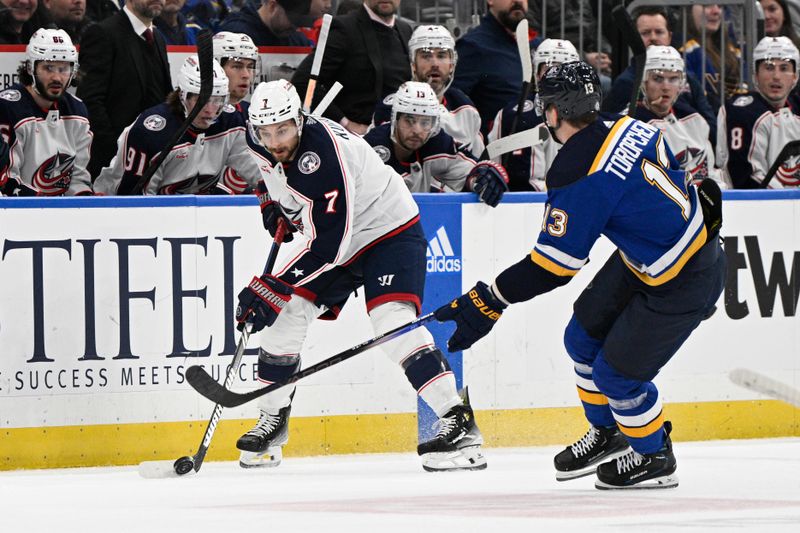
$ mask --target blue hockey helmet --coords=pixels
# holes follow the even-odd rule
[[[561,119],[574,119],[591,112],[599,112],[602,96],[602,92],[599,78],[594,68],[583,61],[574,61],[550,67],[539,82],[538,93],[538,105],[542,114],[551,105],[555,105]]]

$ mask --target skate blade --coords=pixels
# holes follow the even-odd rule
[[[478,446],[472,446],[449,452],[439,452],[429,453],[422,456],[422,465],[424,470],[430,472],[438,472],[464,470],[481,470],[487,468],[487,462]]]
[[[562,482],[580,478],[595,474],[599,464],[616,459],[626,454],[630,451],[629,447],[614,453],[600,457],[587,466],[583,468],[571,471],[556,471],[556,480]]]
[[[158,479],[184,477],[196,473],[193,469],[186,474],[180,475],[175,471],[174,466],[175,461],[171,460],[165,460],[163,461],[147,461],[143,462],[138,465],[138,472],[141,477],[147,479]]]
[[[658,489],[665,489],[678,487],[679,482],[678,477],[672,473],[671,475],[663,476],[640,482],[632,485],[622,486],[611,485],[598,480],[596,481],[595,486],[597,489],[604,490],[635,490]]]
[[[243,468],[273,468],[279,466],[282,461],[282,447],[270,447],[264,452],[256,452],[242,451],[240,455],[239,465]]]

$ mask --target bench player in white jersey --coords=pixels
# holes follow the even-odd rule
[[[755,91],[729,99],[721,109],[718,116],[717,165],[725,171],[732,186],[738,189],[759,188],[769,169],[782,149],[789,141],[800,139],[800,97],[792,91],[798,80],[798,62],[800,55],[797,48],[788,37],[765,37],[756,46],[753,53]],[[769,184],[770,188],[793,188],[800,185],[800,162],[796,157],[783,163]]]
[[[231,190],[219,183],[219,177],[226,166],[232,167],[253,188],[260,177],[259,170],[249,154],[246,139],[246,127],[241,114],[228,104],[228,80],[221,66],[214,60],[213,65],[214,77],[212,95],[191,125],[142,189],[143,194],[231,194]],[[181,125],[197,100],[200,88],[200,72],[197,55],[191,55],[183,62],[178,78],[178,88],[169,94],[166,102],[143,111],[132,125],[125,129],[118,140],[118,153],[108,166],[102,170],[95,183],[95,190],[110,195],[125,195],[134,193],[143,174],[155,156],[161,152],[170,138]]]
[[[413,81],[426,82],[432,87],[442,107],[441,128],[476,157],[480,157],[485,148],[483,136],[480,131],[481,121],[480,116],[474,104],[468,96],[460,90],[451,86],[457,63],[457,54],[455,50],[455,41],[450,33],[445,27],[438,25],[421,25],[414,30],[408,44]],[[390,122],[394,95],[389,95],[376,105],[373,120],[373,127]]]
[[[0,174],[0,193],[7,195],[30,196],[93,195],[90,175],[86,169],[92,137],[86,108],[82,101],[66,92],[78,70],[78,53],[64,30],[39,29],[31,38],[26,48],[26,57],[18,71],[21,81],[0,93],[0,133],[10,147],[10,164],[6,172]]]
[[[213,57],[222,67],[229,81],[229,104],[235,108],[242,116],[246,123],[248,116],[249,101],[244,100],[250,92],[260,73],[261,62],[258,49],[248,35],[242,33],[218,32],[213,37]],[[230,167],[225,167],[218,186],[226,188],[236,195],[249,191],[248,182],[240,176]]]
[[[426,82],[411,82],[403,83],[393,97],[391,122],[377,127],[369,131],[364,138],[375,150],[383,162],[400,174],[411,192],[433,192],[474,191],[485,204],[495,207],[508,189],[508,179],[502,165],[489,161],[478,162],[469,152],[441,128],[441,107],[433,90]]]
[[[507,155],[505,159],[498,157],[495,161],[499,163],[503,160],[508,173],[510,190],[515,191],[535,190],[540,191],[545,190],[545,176],[561,145],[551,138],[535,147],[515,151]],[[533,57],[533,65],[534,87],[538,87],[538,82],[548,67],[579,60],[578,52],[570,41],[558,39],[545,39],[536,50]],[[495,117],[488,135],[488,142],[510,135],[514,118],[517,113],[518,102],[514,101],[507,104]],[[516,126],[515,132],[536,128],[544,128],[543,118],[538,112],[536,103],[538,99],[538,94],[534,91],[524,103],[523,109]]]
[[[673,46],[648,46],[642,89],[643,98],[639,102],[633,117],[653,125],[659,128],[682,168],[691,173],[692,178],[698,186],[704,178],[713,178],[721,188],[725,188],[721,170],[715,168],[714,151],[709,137],[710,129],[704,118],[683,99],[677,99],[686,82],[684,61],[680,53]]]
[[[300,369],[300,350],[310,323],[323,313],[335,317],[353,291],[363,286],[366,306],[375,331],[381,333],[411,321],[420,313],[426,272],[426,241],[419,218],[418,208],[400,176],[384,163],[364,140],[328,119],[303,115],[295,87],[283,79],[261,84],[255,89],[249,113],[253,155],[259,162],[269,194],[261,203],[265,226],[273,235],[283,208],[299,224],[308,243],[286,261],[278,264],[272,274],[255,277],[239,295],[236,319],[242,327],[252,321],[254,332],[268,328],[261,336],[258,376],[263,383],[277,382]],[[445,357],[423,326],[385,344],[385,352],[401,366],[412,386],[439,417],[440,427],[435,438],[418,446],[425,470],[484,469],[487,463],[480,450],[482,439],[469,404],[458,395],[454,376]],[[238,440],[241,466],[276,466],[281,461],[281,447],[288,441],[288,421],[295,387],[287,386],[262,397],[259,403],[260,417],[255,427]]]

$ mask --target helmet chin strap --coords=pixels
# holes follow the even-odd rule
[[[545,110],[544,122],[550,134],[552,139],[559,144],[563,145],[563,143],[558,137],[556,133],[556,129],[560,126],[561,120],[558,116],[555,126],[551,126],[547,118],[547,111]],[[556,114],[558,111],[556,108]]]

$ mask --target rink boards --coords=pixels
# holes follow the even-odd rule
[[[270,240],[262,228],[255,198],[174,197],[166,198],[0,199],[0,447],[0,469],[135,463],[145,459],[174,458],[195,451],[213,406],[187,386],[182,374],[191,364],[203,364],[217,377],[225,372],[237,340],[231,319],[237,291],[264,266]],[[796,314],[800,273],[800,195],[795,192],[737,193],[726,193],[724,232],[730,265],[727,289],[716,314],[704,323],[657,379],[678,440],[800,435],[800,410],[737,387],[726,377],[733,368],[750,368],[800,388],[800,355]],[[614,248],[601,239],[583,272],[564,288],[508,310],[491,335],[466,352],[449,356],[460,383],[467,383],[488,445],[513,446],[567,443],[585,430],[570,363],[561,338],[574,300]],[[413,450],[419,433],[430,434],[431,414],[418,404],[401,370],[376,349],[301,382],[295,399],[288,456]],[[487,280],[528,253],[540,227],[544,195],[510,194],[496,210],[478,203],[468,194],[417,196],[429,245],[425,311],[432,310],[481,279]],[[336,322],[315,323],[302,352],[307,365],[373,336],[360,290]],[[208,458],[234,459],[234,440],[253,423],[255,405],[225,411]],[[255,387],[257,334],[238,374],[237,391]],[[452,327],[437,324],[431,329],[442,345]],[[305,242],[298,240],[283,247],[279,263]]]

